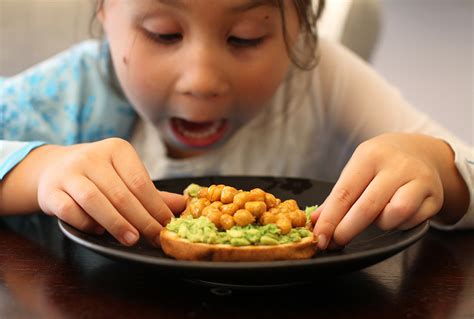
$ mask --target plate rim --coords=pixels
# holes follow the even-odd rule
[[[388,235],[395,232],[403,232],[416,231],[412,235],[388,246],[375,248],[356,252],[348,253],[347,255],[327,256],[322,256],[299,260],[262,261],[227,262],[211,261],[194,261],[178,260],[165,256],[162,257],[145,255],[119,250],[94,243],[78,236],[74,232],[82,233],[81,231],[63,221],[58,218],[58,225],[62,233],[72,241],[93,251],[114,257],[164,267],[175,267],[185,269],[205,268],[210,269],[216,268],[223,269],[263,269],[270,268],[275,269],[288,267],[291,261],[291,267],[303,267],[319,265],[323,264],[328,265],[353,261],[362,260],[366,258],[387,254],[392,255],[403,250],[423,237],[430,228],[428,220],[409,230],[402,230],[386,232],[384,235]]]

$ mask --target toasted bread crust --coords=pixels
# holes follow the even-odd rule
[[[303,238],[301,241],[293,243],[276,245],[248,246],[235,246],[219,244],[215,244],[193,243],[185,239],[181,238],[175,233],[165,229],[160,233],[161,246],[164,252],[168,255],[180,260],[205,261],[267,261],[311,258],[316,252],[317,247],[314,241],[313,235]]]

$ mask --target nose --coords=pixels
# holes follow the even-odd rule
[[[176,85],[176,89],[178,93],[200,98],[214,98],[226,95],[231,87],[225,69],[225,62],[219,54],[217,50],[203,44],[199,44],[185,49],[180,62],[182,71]]]

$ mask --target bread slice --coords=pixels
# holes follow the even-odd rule
[[[175,233],[164,228],[160,234],[161,246],[164,252],[168,255],[180,260],[205,261],[271,261],[280,260],[303,259],[311,258],[316,252],[317,248],[313,234],[297,242],[275,245],[259,245],[237,246],[222,244],[214,244],[194,243],[186,239],[181,238]]]

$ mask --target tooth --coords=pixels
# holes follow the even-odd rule
[[[190,138],[199,139],[205,138],[217,133],[217,132],[222,125],[223,124],[223,120],[219,120],[212,123],[211,124],[208,128],[202,131],[195,132],[191,131],[188,131],[185,127],[182,122],[178,121],[176,122],[176,126],[179,132],[185,136]]]

